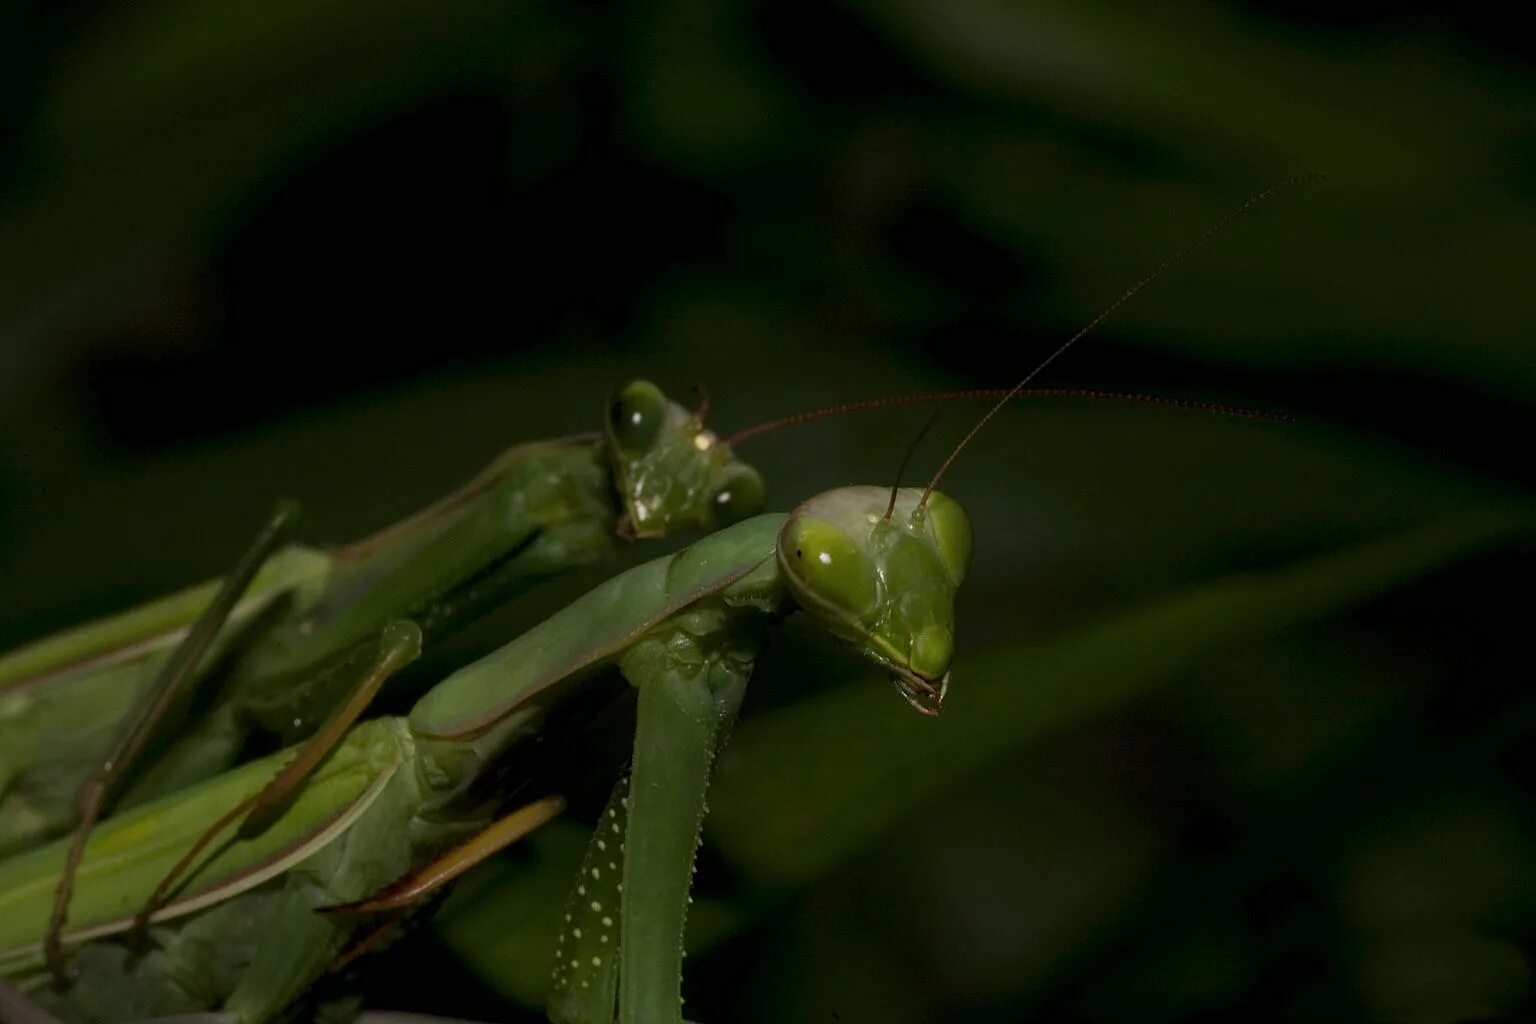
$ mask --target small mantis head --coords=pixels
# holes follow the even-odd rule
[[[967,515],[955,501],[936,491],[922,504],[922,489],[899,489],[892,507],[890,490],[869,485],[830,490],[807,501],[787,516],[779,535],[778,558],[794,599],[833,633],[845,639],[890,671],[898,690],[918,711],[934,715],[942,708],[954,647],[954,598],[971,558],[971,528]]]
[[[661,537],[685,528],[713,530],[759,513],[765,502],[765,485],[758,471],[736,458],[729,445],[703,426],[703,410],[691,411],[668,398],[654,383],[638,379],[618,389],[610,400],[605,432],[615,483],[624,508],[620,530],[633,538]]]

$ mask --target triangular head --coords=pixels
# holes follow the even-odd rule
[[[890,671],[899,691],[918,711],[937,715],[944,700],[954,648],[954,597],[969,567],[972,547],[971,523],[957,502],[938,492],[930,492],[924,504],[922,489],[899,489],[892,504],[890,490],[871,486],[852,486],[825,492],[805,502],[786,517],[779,534],[778,558],[792,595],[820,623]]]
[[[714,530],[762,512],[766,488],[759,472],[736,458],[729,445],[705,428],[702,413],[689,410],[668,398],[654,383],[638,379],[618,389],[610,400],[605,428],[615,485],[623,505],[620,532],[632,538],[657,538],[684,529]]]

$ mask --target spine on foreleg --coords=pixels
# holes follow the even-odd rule
[[[681,975],[684,929],[709,778],[719,737],[737,709],[762,633],[726,609],[681,616],[674,630],[658,634],[632,648],[620,664],[628,679],[640,689],[625,850],[619,1009],[620,1024],[678,1024],[681,1020]]]
[[[567,901],[560,936],[557,940],[548,1015],[555,1024],[613,1024],[617,1003],[621,889],[624,843],[628,820],[629,779],[627,775],[617,784],[598,822]]]

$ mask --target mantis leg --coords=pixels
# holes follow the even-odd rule
[[[669,673],[641,687],[623,872],[619,1024],[675,1024],[681,1020],[681,976],[685,919],[710,770],[721,724],[710,692],[703,681]]]
[[[411,872],[371,897],[351,903],[320,908],[321,912],[361,914],[382,913],[385,917],[372,933],[341,955],[328,970],[339,971],[367,952],[401,924],[413,906],[439,890],[488,857],[520,840],[562,813],[566,805],[564,796],[547,796],[518,808],[425,866]],[[390,1021],[457,1024],[449,1019],[396,1013],[380,1012],[362,1015],[358,1020],[384,1024]]]
[[[320,729],[271,780],[263,789],[240,803],[213,823],[191,846],[157,886],[136,919],[141,929],[204,849],[234,821],[241,820],[239,839],[258,834],[284,809],[295,792],[323,762],[373,700],[386,680],[419,656],[422,638],[418,625],[405,619],[389,622],[381,632],[378,654],[342,703],[335,708]]]
[[[403,877],[367,899],[323,909],[332,913],[378,913],[405,909],[434,893],[492,855],[519,841],[563,812],[567,802],[560,796],[549,796],[519,807],[435,860]]]
[[[619,921],[621,917],[622,870],[625,830],[628,823],[629,779],[627,775],[617,783],[599,819],[568,898],[562,931],[556,946],[553,988],[547,1009],[549,1019],[557,1024],[612,1024],[616,1013],[619,971]]]
[[[719,740],[739,706],[760,638],[735,635],[728,620],[714,623],[690,622],[667,637],[647,639],[627,654],[621,663],[626,676],[640,689],[633,763],[628,782],[620,784],[606,809],[584,860],[559,948],[550,1018],[561,1024],[612,1024],[615,986],[619,1024],[680,1024],[684,926],[710,771]],[[617,933],[617,962],[608,940]],[[726,634],[722,646],[714,629]]]
[[[291,796],[324,760],[373,701],[386,680],[418,658],[422,647],[422,631],[416,623],[408,620],[393,620],[385,625],[380,634],[378,654],[375,660],[359,679],[344,701],[335,708],[315,734],[257,796],[239,832],[243,839],[262,832],[283,809]]]
[[[298,509],[296,504],[285,502],[278,507],[229,576],[225,578],[217,594],[173,652],[118,744],[81,788],[78,798],[80,821],[73,836],[65,869],[61,876],[45,940],[46,960],[57,980],[65,982],[70,974],[61,939],[66,922],[74,881],[88,836],[114,793],[153,737],[156,729],[188,681],[193,678],[206,651],[264,563],[281,542]]]

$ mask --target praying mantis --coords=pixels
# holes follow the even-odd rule
[[[116,790],[131,780],[127,803],[172,791],[233,764],[253,728],[289,741],[301,738],[378,673],[374,657],[380,628],[395,618],[409,619],[428,643],[538,580],[612,554],[620,538],[657,538],[683,529],[709,529],[752,515],[763,507],[763,479],[704,428],[702,412],[687,411],[647,381],[636,380],[614,392],[603,432],[512,447],[465,486],[415,515],[357,543],[327,550],[297,546],[277,550],[294,510],[281,506],[223,585],[211,583],[37,643],[0,660],[0,853],[15,852],[78,825],[76,851]],[[147,767],[140,763],[193,682],[211,701]],[[70,882],[66,872],[55,914],[57,932],[66,918]]]
[[[78,825],[72,861],[118,784],[129,781],[121,803],[131,806],[233,765],[251,728],[293,741],[313,731],[335,706],[361,715],[375,686],[388,676],[376,639],[393,618],[410,621],[428,643],[531,582],[610,555],[619,537],[646,538],[733,522],[762,507],[763,479],[703,426],[703,414],[685,409],[647,381],[634,381],[614,392],[603,433],[513,447],[462,488],[416,515],[360,542],[329,550],[292,546],[274,551],[290,511],[280,511],[230,577],[31,645],[0,661],[0,852],[17,852]],[[139,766],[180,685],[217,691],[212,708],[190,722],[170,747]],[[904,396],[843,406],[831,412],[997,393],[993,390]],[[73,871],[67,867],[60,877],[50,935],[59,935],[66,924]],[[733,440],[818,416],[812,411],[743,430]],[[1159,401],[1132,396],[1042,388],[1038,394]],[[49,943],[55,974],[67,972],[57,940]],[[124,720],[131,725],[109,755],[111,736]]]
[[[934,488],[962,449],[1036,375],[1151,279],[1141,281],[1007,392],[949,454],[926,489],[851,487],[820,494],[787,514],[754,516],[604,584],[495,653],[455,672],[428,692],[405,717],[374,720],[346,731],[304,784],[273,799],[269,782],[303,759],[285,752],[109,819],[84,845],[75,928],[65,939],[84,945],[77,985],[44,998],[82,1017],[98,1012],[69,998],[105,1000],[116,1019],[217,1008],[220,1020],[264,1021],[284,1012],[341,954],[369,914],[396,912],[560,812],[564,800],[552,793],[495,819],[485,789],[502,765],[597,668],[614,664],[639,694],[633,765],[598,824],[559,946],[550,1019],[573,1024],[680,1022],[681,934],[709,771],[720,737],[737,712],[758,653],[777,622],[795,609],[887,670],[904,698],[921,713],[936,714],[944,703],[954,651],[954,599],[971,559],[971,527],[959,504]],[[0,972],[34,984],[41,979],[51,895],[68,870],[69,850],[59,841],[0,863]],[[381,681],[417,656],[422,630],[408,619],[392,619],[380,633],[369,674]],[[130,955],[127,943],[141,924],[151,924],[152,955]],[[177,980],[196,975],[205,990],[189,994]]]

